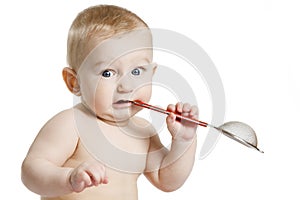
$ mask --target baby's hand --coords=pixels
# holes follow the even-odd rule
[[[191,105],[187,103],[184,104],[180,102],[175,105],[171,104],[167,107],[167,110],[172,112],[167,118],[166,120],[168,129],[172,135],[173,139],[177,139],[187,141],[189,141],[193,139],[196,133],[197,124],[192,123],[184,120],[180,120],[176,119],[176,115],[172,113],[174,113],[185,116],[186,117],[194,119],[197,119],[198,115],[198,110],[197,106],[191,106]]]
[[[108,182],[105,171],[105,167],[100,163],[96,161],[89,161],[83,163],[73,170],[70,175],[69,180],[71,186],[73,191],[76,192],[80,192],[84,190],[85,188],[93,186],[97,186],[100,184],[107,184]]]

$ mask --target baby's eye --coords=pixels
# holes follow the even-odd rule
[[[131,73],[132,75],[137,76],[141,75],[141,74],[143,70],[141,67],[139,67],[134,69],[131,71]]]
[[[108,78],[113,76],[115,73],[113,70],[104,70],[102,73],[102,77]]]

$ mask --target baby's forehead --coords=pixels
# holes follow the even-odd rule
[[[112,62],[117,59],[127,55],[132,55],[136,54],[142,56],[152,56],[152,40],[151,33],[149,29],[140,29],[116,35],[101,42],[94,48],[90,52],[86,57],[82,64],[82,65],[92,65],[98,62]]]

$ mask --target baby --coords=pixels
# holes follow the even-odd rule
[[[69,67],[63,68],[63,78],[69,90],[76,96],[80,96],[81,102],[73,107],[59,113],[49,120],[39,132],[22,164],[22,181],[30,190],[40,195],[42,200],[59,200],[128,199],[133,200],[138,199],[137,180],[142,173],[154,186],[161,190],[168,192],[181,188],[193,168],[196,146],[196,125],[183,121],[178,121],[173,113],[166,117],[167,127],[172,137],[172,142],[169,149],[165,148],[160,141],[159,137],[152,125],[144,119],[135,115],[142,109],[130,102],[136,100],[148,102],[151,96],[151,81],[157,67],[152,61],[152,40],[150,30],[144,21],[130,11],[116,6],[102,5],[88,8],[78,15],[71,26],[68,37],[68,61]],[[198,110],[196,106],[192,106],[186,103],[178,103],[174,105],[170,105],[166,108],[172,112],[193,118],[197,118]]]

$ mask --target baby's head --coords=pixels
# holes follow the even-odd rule
[[[63,77],[70,91],[76,95],[80,96],[83,103],[95,113],[100,118],[107,120],[123,120],[127,117],[136,113],[140,109],[131,105],[125,100],[133,100],[137,99],[148,102],[151,95],[151,80],[156,67],[152,64],[152,39],[151,32],[146,23],[135,14],[123,8],[107,5],[101,5],[88,8],[78,14],[69,31],[67,59],[69,67],[63,69]]]
[[[93,49],[102,41],[117,35],[141,28],[148,28],[147,24],[140,18],[135,14],[123,8],[111,5],[101,5],[88,8],[79,13],[73,22],[70,28],[68,36],[67,51],[67,59],[69,66],[76,70],[78,69],[85,58],[89,53]]]

